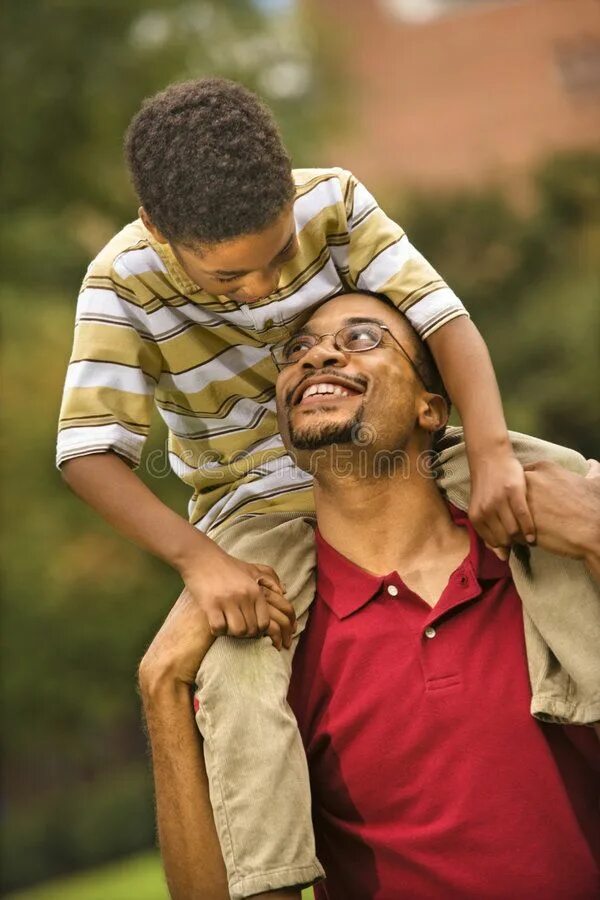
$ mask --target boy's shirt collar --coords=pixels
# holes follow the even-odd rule
[[[200,286],[193,282],[178,262],[169,243],[164,244],[155,240],[152,235],[145,227],[142,222],[141,224],[147,237],[148,243],[157,254],[165,266],[169,278],[177,289],[185,296],[190,297],[199,293],[205,293]]]

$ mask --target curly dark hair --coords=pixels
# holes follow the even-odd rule
[[[137,195],[153,223],[168,240],[186,245],[209,244],[260,231],[272,224],[295,194],[290,160],[272,115],[255,94],[239,84],[222,78],[206,78],[171,85],[165,90],[146,100],[131,122],[125,137],[125,155]]]

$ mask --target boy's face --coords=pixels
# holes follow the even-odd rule
[[[235,302],[251,304],[261,300],[273,293],[278,287],[282,267],[296,255],[298,247],[292,204],[289,204],[272,224],[260,232],[241,236],[218,244],[202,245],[193,249],[185,245],[169,243],[184,272],[201,288],[212,295],[224,295]],[[159,242],[168,243],[164,237],[154,226],[142,208],[139,213],[145,225]]]

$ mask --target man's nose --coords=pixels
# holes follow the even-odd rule
[[[300,361],[303,368],[324,368],[330,365],[339,367],[346,365],[348,361],[347,356],[343,351],[338,349],[335,344],[333,335],[327,335],[321,339],[318,343],[307,351]]]

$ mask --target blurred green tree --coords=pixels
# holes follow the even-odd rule
[[[74,285],[91,256],[119,226],[133,217],[136,205],[121,158],[122,134],[141,101],[170,82],[210,74],[234,78],[257,90],[273,106],[297,165],[305,164],[325,124],[327,106],[328,58],[313,51],[294,3],[268,5],[256,0],[105,0],[29,0],[7,5],[3,12],[4,42],[2,60],[5,158],[0,177],[6,208],[11,211],[0,224],[0,238],[6,254],[2,279],[39,287]]]
[[[4,52],[2,57],[5,160],[0,170],[5,209],[0,225],[3,259],[1,300],[5,338],[3,358],[4,589],[2,687],[5,818],[3,877],[7,887],[104,860],[152,843],[154,825],[134,677],[136,662],[179,587],[175,574],[126,544],[66,492],[53,465],[55,421],[71,340],[75,298],[84,266],[119,226],[135,215],[136,204],[121,159],[121,135],[141,99],[172,81],[207,74],[229,75],[260,91],[274,108],[296,165],[319,165],[319,137],[338,120],[331,114],[338,87],[332,54],[315,51],[292,5],[278,4],[278,13],[250,0],[86,0],[28,0],[3,9]],[[396,187],[379,199],[463,298],[491,346],[511,425],[597,454],[598,362],[599,156],[584,154],[554,159],[536,175],[537,206],[519,214],[499,191],[395,198]],[[185,514],[186,493],[175,477],[154,467],[141,473],[164,500]],[[163,449],[165,433],[156,428],[148,450]]]
[[[406,194],[390,204],[390,213],[402,223],[417,246],[434,264],[463,300],[489,345],[511,428],[576,448],[588,456],[598,455],[600,432],[597,412],[600,393],[600,154],[580,152],[551,158],[532,174],[534,203],[518,213],[509,196],[494,188],[441,195]]]
[[[5,727],[3,770],[5,809],[2,874],[6,888],[86,865],[150,844],[154,833],[150,784],[134,680],[137,659],[180,587],[175,573],[126,544],[65,490],[53,465],[56,419],[71,341],[76,294],[86,264],[119,227],[135,216],[137,207],[122,160],[122,135],[142,99],[173,81],[213,74],[236,78],[257,91],[273,106],[296,164],[306,164],[325,123],[330,79],[322,76],[327,63],[313,51],[294,4],[267,5],[250,0],[91,0],[28,0],[3,9],[2,97],[4,113],[4,159],[0,171],[5,213],[0,222],[0,244],[3,248],[2,301],[5,347],[2,362],[7,390],[2,415],[6,446],[1,462],[4,476],[4,583],[2,707]],[[185,516],[186,492],[167,468],[164,429],[156,427],[147,448],[166,463],[141,471],[156,493]]]

